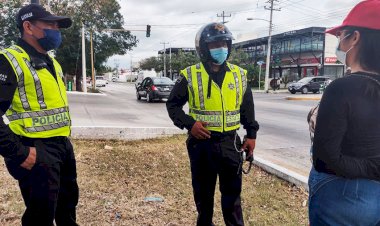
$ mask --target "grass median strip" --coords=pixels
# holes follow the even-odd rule
[[[168,138],[124,142],[120,141],[105,141],[73,140],[77,161],[78,181],[80,189],[80,198],[77,211],[78,224],[83,225],[179,225],[195,225],[196,215],[196,210],[193,202],[189,161],[185,144],[186,137],[182,135]],[[308,225],[306,203],[307,195],[305,191],[254,167],[250,174],[244,176],[242,198],[242,203],[246,225]],[[20,225],[20,219],[24,208],[22,199],[16,182],[8,173],[4,164],[0,164],[0,225]],[[220,195],[217,187],[215,198],[215,205],[214,224],[219,225],[224,225],[220,208]]]

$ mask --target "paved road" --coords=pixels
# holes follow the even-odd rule
[[[73,121],[73,126],[107,126],[130,127],[174,127],[171,122],[166,111],[165,102],[160,102],[148,103],[143,99],[138,101],[135,94],[135,89],[133,84],[115,83],[111,82],[105,87],[100,88],[105,95],[96,95],[68,94],[70,109]]]
[[[285,97],[289,94],[254,94],[256,109],[256,117],[259,122],[260,126],[257,142],[256,155],[262,158],[282,166],[298,173],[304,176],[308,176],[309,170],[311,165],[309,153],[310,143],[308,128],[306,117],[311,107],[317,104],[317,101],[293,101],[285,100]]]
[[[256,153],[257,156],[287,168],[302,175],[307,176],[311,164],[309,158],[310,140],[306,120],[306,116],[310,108],[315,105],[318,101],[291,101],[284,98],[290,94],[272,94],[254,93],[256,113],[256,117],[260,125],[260,130],[258,135]],[[136,99],[134,86],[133,84],[111,83],[106,87],[101,89],[105,95],[91,95],[69,94],[70,107],[74,126],[105,126],[128,127],[174,127],[167,114],[164,102],[147,103],[144,99],[139,101]],[[238,133],[243,134],[243,130]]]

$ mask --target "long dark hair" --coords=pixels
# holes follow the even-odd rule
[[[361,66],[366,70],[375,72],[380,75],[380,30],[374,30],[365,28],[348,26],[343,29],[346,30],[351,34],[357,31],[360,33],[360,38],[358,55],[359,55],[358,59]]]

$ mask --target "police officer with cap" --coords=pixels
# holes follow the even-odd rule
[[[192,182],[195,202],[198,213],[197,226],[212,225],[215,186],[218,174],[220,185],[222,210],[225,224],[233,226],[244,225],[240,195],[242,187],[242,150],[248,150],[248,156],[252,156],[255,145],[256,136],[259,126],[255,119],[254,104],[251,90],[247,83],[247,71],[226,61],[231,53],[232,34],[224,24],[218,23],[211,23],[202,27],[196,35],[195,42],[196,50],[201,60],[198,64],[190,66],[182,71],[171,93],[166,105],[170,117],[176,126],[182,129],[186,128],[189,132],[187,147],[191,164]],[[246,138],[243,145],[236,132],[239,128],[242,123],[247,132]],[[189,102],[189,114],[184,113],[183,106]]]
[[[67,226],[76,225],[76,207],[78,200],[78,190],[75,159],[72,145],[69,139],[71,123],[65,86],[62,78],[63,74],[61,65],[47,52],[58,48],[61,43],[61,37],[60,28],[69,28],[73,21],[68,17],[53,15],[40,5],[36,4],[30,4],[21,8],[16,16],[17,25],[21,33],[21,37],[16,44],[0,51],[0,113],[8,118],[9,124],[5,124],[1,118],[0,123],[0,154],[4,157],[9,173],[18,181],[26,209],[22,217],[22,225],[29,226],[52,226],[55,219],[55,224]]]

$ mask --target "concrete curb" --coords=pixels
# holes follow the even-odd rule
[[[268,92],[266,92],[263,90],[253,90],[252,88],[252,92],[255,93],[263,93],[274,94],[285,93],[289,93],[289,91],[287,90],[278,90],[274,91],[272,90],[268,90]]]
[[[298,96],[293,97],[289,96],[284,99],[289,100],[321,100],[321,96],[317,96],[305,97],[298,97],[300,96],[296,97]]]
[[[258,157],[255,157],[254,164],[261,168],[267,172],[287,181],[299,187],[302,187],[308,191],[308,178],[285,168]]]
[[[179,134],[184,134],[187,132],[184,130],[180,130],[174,127],[158,127],[154,128],[148,127],[107,127],[97,126],[91,127],[77,126],[73,126],[72,129],[71,137],[77,139],[104,139],[109,140],[113,139],[118,140],[130,140],[149,139],[154,138],[165,137],[174,135]]]
[[[75,91],[67,91],[67,94],[74,95],[86,95],[101,96],[106,96],[106,94],[102,93],[87,93]]]
[[[96,126],[92,127],[84,126],[72,126],[72,132],[71,137],[77,139],[91,139],[114,140],[125,140],[123,141],[131,140],[150,139],[154,138],[167,137],[179,134],[185,134],[188,132],[185,130],[180,130],[175,127],[118,127]],[[254,164],[271,174],[272,174],[291,183],[304,188],[308,191],[307,179],[308,178],[280,166],[258,157],[255,158]]]

